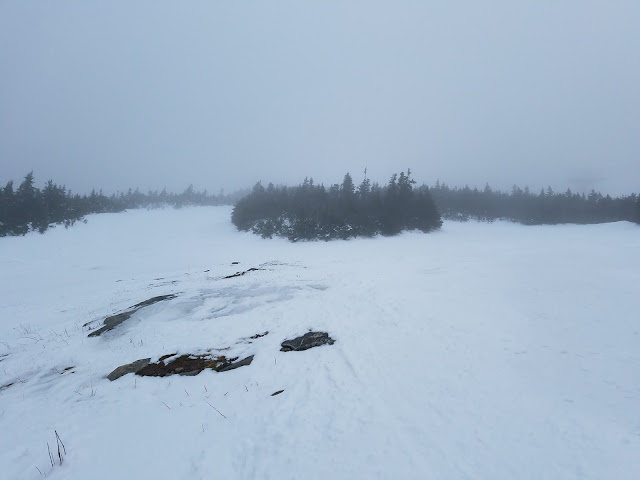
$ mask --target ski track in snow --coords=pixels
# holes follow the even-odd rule
[[[627,223],[587,226],[528,227],[511,224],[446,223],[439,233],[321,243],[289,243],[281,239],[267,240],[233,230],[226,206],[97,215],[69,230],[58,227],[42,235],[0,239],[0,388],[0,411],[0,473],[6,479],[52,479],[170,478],[297,479],[447,478],[466,479],[640,479],[640,325],[637,320],[640,303],[640,228]],[[252,365],[222,373],[205,371],[196,376],[157,378],[127,375],[111,383],[105,377],[115,367],[142,358],[174,353],[199,353],[210,348],[229,357],[255,355]],[[171,293],[179,297],[141,309],[112,331],[88,339],[87,321],[96,329],[103,319],[149,298]],[[336,344],[299,352],[279,352],[280,342],[311,330],[327,331]],[[50,466],[46,442],[54,449],[56,429],[68,450],[62,466]],[[258,267],[237,278],[223,277]]]

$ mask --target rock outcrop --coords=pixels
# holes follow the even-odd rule
[[[124,375],[131,373],[141,376],[153,376],[162,377],[176,374],[188,376],[194,376],[206,369],[211,369],[217,372],[223,372],[235,369],[243,366],[250,365],[253,360],[253,355],[240,360],[236,357],[232,358],[227,358],[224,356],[213,356],[209,354],[201,355],[183,355],[169,354],[162,357],[155,363],[151,363],[150,358],[138,360],[129,364],[123,365],[117,368],[106,377],[112,381]]]
[[[89,333],[88,337],[95,337],[113,329],[127,320],[136,312],[141,309],[159,302],[169,300],[176,298],[177,295],[173,294],[159,296],[153,297],[145,301],[139,303],[120,313],[105,318],[102,327]],[[87,326],[90,324],[86,324],[83,326]]]
[[[251,364],[253,360],[253,355],[240,360],[237,357],[228,359],[224,356],[198,355],[182,355],[165,362],[165,358],[161,358],[158,363],[150,363],[134,373],[140,376],[157,376],[162,377],[177,374],[190,376],[197,375],[205,369],[211,369],[217,372],[223,372]]]
[[[230,275],[222,277],[224,279],[229,279],[238,277],[243,276],[249,272],[258,271],[264,270],[265,269],[258,268],[252,267],[254,268],[249,268],[248,270],[236,272],[235,274]]]
[[[147,358],[145,359],[141,359],[131,363],[118,367],[110,373],[107,377],[111,382],[127,374],[131,373],[135,373],[142,368],[149,364],[151,359]]]
[[[315,347],[327,344],[332,345],[335,341],[325,332],[309,332],[302,336],[282,342],[280,351],[303,351]]]

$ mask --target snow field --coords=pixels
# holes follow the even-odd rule
[[[229,220],[230,208],[211,207],[91,216],[87,224],[0,241],[0,385],[14,384],[0,390],[0,470],[7,479],[51,478],[294,479],[300,478],[633,479],[640,477],[640,369],[639,336],[640,231],[628,223],[588,226],[525,227],[511,224],[445,223],[441,232],[425,235],[410,232],[397,237],[296,244],[236,232]],[[142,358],[174,353],[196,353],[215,347],[228,356],[256,355],[252,365],[223,373],[205,371],[194,377],[151,378],[128,375],[111,382],[104,377],[115,367]],[[153,296],[177,292],[180,297],[142,309],[115,330],[97,338],[87,338],[86,322],[96,321]],[[327,331],[337,343],[303,352],[279,352],[280,342],[311,330]],[[55,429],[68,449],[63,465],[50,466],[46,443],[55,446]],[[253,267],[262,269],[230,280],[222,277]],[[267,331],[269,335],[253,340],[248,337]]]

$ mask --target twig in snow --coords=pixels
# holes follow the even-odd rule
[[[63,461],[63,456],[61,452],[60,447],[62,444],[62,448],[65,456],[66,454],[66,449],[59,436],[55,430],[54,431],[56,438],[57,444],[58,454],[60,465],[62,465]]]
[[[35,467],[39,472],[41,476],[45,476],[47,475],[43,474],[41,470],[36,466]]]
[[[51,464],[52,467],[54,467],[54,463],[52,453],[51,455],[50,447],[48,443],[47,441],[47,443],[48,451]]]
[[[163,401],[160,402],[164,404],[162,405],[165,405],[170,411],[171,408]]]
[[[56,437],[56,438],[59,443],[59,445],[62,445],[64,454],[66,455],[66,449],[60,437],[57,432],[57,431],[54,430]]]
[[[215,407],[212,404],[205,400],[206,403],[219,413],[222,417],[226,419],[227,417],[223,414]]]
[[[51,329],[50,331],[61,340],[68,345],[69,344],[67,340],[63,338],[61,334],[56,333],[55,331]]]

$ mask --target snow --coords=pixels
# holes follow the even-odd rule
[[[628,223],[586,226],[529,227],[499,222],[491,224],[445,222],[442,231],[431,234],[406,233],[397,237],[293,244],[281,239],[267,240],[234,230],[227,206],[92,215],[87,223],[18,238],[0,238],[0,385],[14,384],[0,390],[0,471],[5,479],[65,479],[162,478],[298,479],[447,478],[464,479],[640,479],[640,295],[640,229]],[[127,375],[111,383],[105,376],[118,366],[142,358],[226,348],[226,356],[256,355],[251,365],[221,373],[205,371],[196,376],[156,378]],[[101,319],[151,297],[176,292],[179,297],[140,310],[119,327],[101,337],[89,338],[84,323]],[[327,331],[337,343],[301,352],[279,352],[280,342],[311,330]],[[56,430],[67,449],[63,464],[50,467],[47,442],[57,460]],[[235,278],[222,277],[254,267],[261,269]],[[248,337],[267,331],[268,335],[252,340]]]

